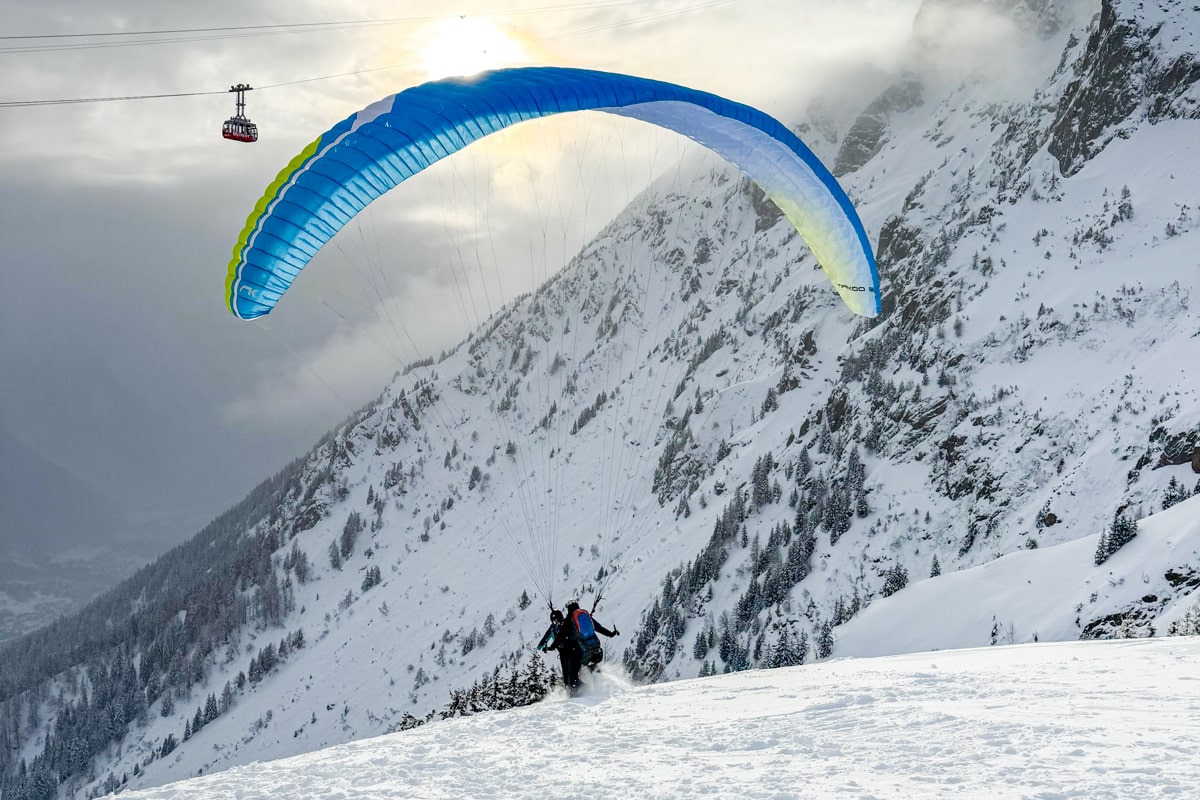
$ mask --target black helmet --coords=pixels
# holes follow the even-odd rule
[[[561,623],[564,619],[563,613],[556,609],[552,609],[550,614],[550,618],[552,622],[557,623]]]
[[[580,608],[579,604],[576,600],[572,600],[567,603],[566,609],[568,613],[572,613]]]

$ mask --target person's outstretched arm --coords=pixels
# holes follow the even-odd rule
[[[619,635],[619,631],[615,626],[611,631],[602,625],[593,617],[592,620],[594,629],[599,633],[610,638]]]

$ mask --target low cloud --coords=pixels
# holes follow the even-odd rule
[[[189,497],[188,520],[212,512],[299,453],[355,406],[374,398],[402,363],[450,348],[487,314],[555,272],[652,179],[688,155],[688,144],[656,131],[632,132],[633,123],[591,115],[516,130],[482,145],[374,204],[321,253],[261,328],[237,322],[224,310],[223,281],[234,240],[265,186],[316,134],[360,107],[420,80],[411,51],[420,26],[399,24],[310,34],[203,37],[184,43],[1,54],[0,99],[20,100],[213,91],[211,96],[0,110],[0,235],[7,247],[0,269],[0,372],[7,378],[0,410],[43,455],[95,483],[129,514],[142,517],[173,513]],[[723,94],[797,123],[809,99],[854,76],[895,64],[909,33],[917,2],[750,0],[711,5],[672,1],[570,7],[493,19],[526,47],[530,61],[637,73]],[[138,0],[59,6],[10,0],[5,5],[6,33],[23,34],[249,25],[428,15],[428,4],[215,1],[199,7]],[[255,84],[248,111],[261,130],[256,145],[230,144],[219,137],[220,123],[234,111],[228,84]],[[453,13],[470,15],[545,5],[524,0],[464,0]],[[834,95],[843,108],[866,104],[851,86]],[[99,368],[114,379],[90,380]]]

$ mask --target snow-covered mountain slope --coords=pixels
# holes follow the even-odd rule
[[[416,724],[495,671],[530,673],[531,645],[545,630],[545,597],[605,595],[597,617],[623,632],[606,647],[642,683],[850,654],[892,653],[1003,642],[1166,632],[1195,606],[1196,535],[1200,392],[1191,370],[1200,360],[1200,220],[1196,37],[1200,11],[1183,3],[935,2],[923,9],[909,69],[840,137],[839,172],[878,246],[886,313],[873,323],[850,319],[779,212],[729,168],[697,160],[665,175],[543,287],[500,311],[451,354],[399,376],[381,397],[181,551],[177,560],[132,582],[128,604],[70,630],[88,645],[36,640],[3,707],[11,774],[22,758],[61,795],[162,784],[188,775],[294,755]]]
[[[124,796],[154,800],[224,797],[270,800],[300,796],[361,798],[730,797],[814,798],[840,796],[950,798],[1040,797],[1141,798],[1194,796],[1200,792],[1200,753],[1197,742],[1200,691],[1192,667],[1200,654],[1200,638],[1190,637],[1151,641],[1038,644],[863,659],[633,687],[613,675],[596,675],[579,698],[555,695],[532,707],[439,722],[420,728],[269,763],[259,763]]]
[[[1138,536],[1098,568],[1092,564],[1100,535],[1085,537],[1059,545],[1015,552],[983,565],[913,582],[885,602],[875,603],[838,629],[834,655],[868,656],[912,650],[936,650],[974,644],[983,645],[1068,640],[1078,638],[1126,638],[1162,635],[1186,625],[1200,614],[1200,596],[1192,594],[1200,584],[1200,499],[1199,495],[1140,522]]]

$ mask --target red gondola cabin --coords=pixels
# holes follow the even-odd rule
[[[244,113],[245,100],[243,94],[253,88],[246,84],[239,84],[231,87],[229,91],[237,93],[236,108],[237,114],[224,122],[222,129],[223,138],[243,142],[255,142],[258,138],[257,126],[246,117]]]

